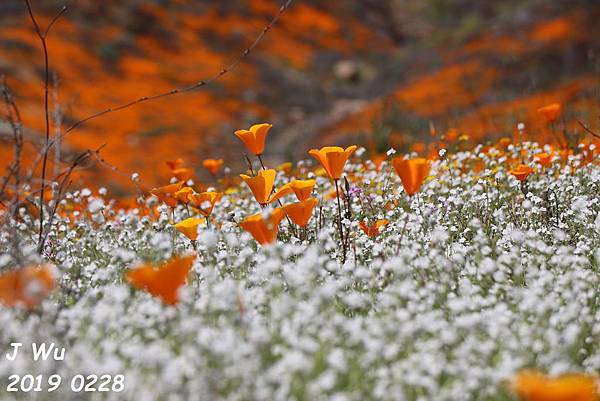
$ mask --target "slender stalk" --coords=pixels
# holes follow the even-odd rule
[[[339,234],[343,252],[342,263],[343,264],[345,263],[346,255],[346,244],[344,240],[344,237],[342,223],[341,206],[339,188],[338,179],[335,179],[336,194],[338,209],[337,207],[338,215],[338,226]]]

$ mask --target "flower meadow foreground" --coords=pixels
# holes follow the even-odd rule
[[[357,400],[462,400],[597,401],[600,365],[600,158],[594,143],[569,149],[527,142],[505,141],[468,150],[439,151],[435,157],[396,154],[392,149],[382,158],[368,157],[365,148],[329,146],[308,151],[306,160],[272,167],[264,153],[271,124],[259,124],[234,133],[248,150],[248,170],[225,175],[221,159],[208,159],[201,163],[214,180],[204,184],[194,179],[194,169],[180,160],[168,163],[173,179],[131,201],[110,199],[105,190],[80,189],[63,196],[41,256],[36,253],[36,214],[24,207],[19,209],[0,238],[4,252],[0,260],[0,345],[9,352],[16,341],[24,345],[14,361],[0,357],[1,400],[265,400]],[[63,360],[34,361],[30,344],[51,343],[65,349]],[[42,391],[20,391],[6,391],[10,375],[34,375]],[[85,391],[73,377],[108,376],[108,390]],[[553,117],[556,107],[541,111]],[[63,383],[49,392],[59,377]]]

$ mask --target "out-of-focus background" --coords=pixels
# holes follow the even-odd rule
[[[514,134],[518,122],[525,123],[527,137],[547,140],[548,128],[535,110],[549,103],[561,102],[566,129],[574,129],[573,117],[581,118],[596,129],[600,124],[600,3],[595,0],[422,0],[295,0],[278,24],[235,71],[196,92],[138,105],[93,121],[72,132],[61,146],[61,159],[66,162],[79,151],[107,143],[101,155],[123,174],[96,163],[77,177],[85,186],[110,185],[116,194],[131,191],[128,175],[137,171],[146,185],[163,183],[169,172],[164,162],[179,157],[198,170],[199,179],[206,178],[200,166],[204,157],[224,158],[233,171],[243,171],[242,147],[232,131],[263,120],[274,124],[268,142],[266,157],[270,164],[306,157],[306,150],[313,146],[356,143],[364,145],[373,153],[383,152],[391,146],[403,151],[416,150],[427,153],[433,130],[438,137],[449,131],[473,144]],[[140,97],[197,81],[211,75],[238,56],[252,42],[277,11],[281,2],[273,0],[30,0],[43,27],[64,3],[70,7],[48,37],[52,78],[51,109],[66,126],[94,112]],[[41,146],[43,126],[43,54],[22,0],[0,0],[0,70],[14,93],[26,126],[27,153],[30,159]],[[12,162],[11,134],[4,122],[0,122],[2,165]]]

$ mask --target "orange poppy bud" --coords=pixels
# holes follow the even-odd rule
[[[224,162],[223,159],[212,159],[208,158],[210,159],[205,159],[202,164],[204,168],[208,170],[213,176],[217,174],[221,167]]]
[[[252,125],[249,130],[239,130],[234,133],[244,144],[249,151],[256,155],[262,155],[264,150],[265,142],[266,137],[269,131],[272,127],[272,125],[267,123]]]
[[[304,201],[308,199],[311,195],[313,189],[315,185],[316,181],[311,179],[312,180],[295,180],[287,184],[291,189],[294,193],[299,201]]]
[[[286,205],[283,208],[287,216],[291,219],[293,223],[301,227],[305,227],[308,223],[311,216],[314,208],[318,202],[318,200],[314,198],[308,198],[306,200]]]
[[[272,191],[276,174],[276,170],[271,169],[260,170],[257,176],[252,177],[242,174],[240,176],[250,188],[257,202],[263,205],[271,203],[292,192],[291,188],[286,185],[279,189],[276,193],[271,196]]]
[[[190,168],[185,168],[181,168],[173,169],[171,172],[174,177],[181,181],[186,181],[192,178],[194,174],[193,170]]]
[[[553,103],[546,106],[540,108],[536,111],[541,114],[546,118],[548,122],[552,123],[556,121],[558,118],[561,112],[561,104],[559,103]]]
[[[535,170],[527,165],[521,164],[516,167],[516,168],[511,170],[510,173],[511,174],[517,178],[517,180],[521,181],[521,182],[526,180],[530,174],[534,172]]]
[[[319,150],[315,149],[311,149],[308,153],[316,159],[320,163],[327,173],[330,178],[335,180],[340,178],[343,172],[346,163],[351,154],[358,148],[355,144],[344,149],[340,147],[334,146],[323,147]]]
[[[178,183],[167,185],[160,187],[155,188],[151,190],[151,194],[155,196],[172,208],[177,205],[177,199],[174,194],[179,191],[183,187],[183,182],[178,182]]]
[[[197,209],[199,213],[207,217],[211,214],[214,207],[223,194],[211,191],[209,192],[203,192],[199,194],[190,194],[189,199],[190,203]]]
[[[151,265],[145,265],[129,270],[126,274],[126,279],[136,288],[145,290],[151,294],[161,299],[165,304],[172,305],[176,304],[178,300],[178,291],[181,286],[185,284],[190,269],[197,255],[190,255],[188,256],[178,257],[174,258],[157,268]]]
[[[188,218],[174,225],[175,228],[183,234],[189,239],[193,241],[197,239],[198,234],[197,229],[200,224],[205,224],[206,220],[202,218]]]
[[[28,309],[32,309],[42,301],[54,289],[56,284],[52,273],[52,269],[50,265],[43,265],[39,266],[31,266],[8,272],[0,275],[0,302],[8,307],[13,307],[21,305]]]
[[[284,211],[280,208],[276,208],[271,211],[270,215],[266,217],[261,213],[250,216],[244,219],[239,225],[246,231],[249,232],[258,243],[262,245],[269,244],[276,240],[278,232],[278,226],[285,215]]]
[[[552,153],[548,153],[544,152],[545,153],[539,153],[534,156],[536,161],[541,165],[544,167],[547,167],[551,165],[553,156]]]
[[[376,220],[373,224],[369,225],[366,223],[362,221],[359,222],[359,226],[363,232],[367,235],[372,238],[374,238],[379,235],[380,231],[380,228],[383,227],[389,223],[389,221],[385,219]]]
[[[597,401],[599,397],[598,388],[595,377],[589,375],[579,374],[571,374],[553,378],[548,377],[538,372],[532,371],[524,371],[517,374],[512,380],[510,384],[513,391],[524,401]]]
[[[406,193],[411,196],[418,192],[421,186],[428,175],[430,170],[430,162],[424,158],[406,159],[396,158],[393,161],[393,165],[397,174],[400,178]]]

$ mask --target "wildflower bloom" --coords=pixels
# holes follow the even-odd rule
[[[276,208],[271,211],[267,217],[262,213],[257,214],[247,217],[239,224],[244,230],[250,233],[259,244],[264,245],[271,243],[276,240],[278,232],[278,226],[285,215],[284,211],[280,208]]]
[[[392,162],[397,174],[400,178],[406,193],[411,196],[418,192],[424,181],[428,175],[430,170],[430,162],[424,158],[406,159],[396,158]]]
[[[145,265],[132,269],[126,273],[126,279],[136,288],[145,290],[151,294],[161,299],[165,304],[172,305],[176,304],[178,300],[178,291],[181,286],[185,284],[190,269],[196,256],[190,254],[189,256],[177,257],[165,263],[157,268],[151,265]]]
[[[543,153],[539,153],[534,156],[536,161],[537,162],[544,167],[547,167],[551,165],[552,161],[553,154],[544,152]]]
[[[346,163],[350,155],[358,148],[355,144],[344,149],[336,146],[331,146],[323,147],[319,150],[315,149],[311,149],[308,153],[316,159],[323,167],[330,178],[335,180],[340,178],[343,172]]]
[[[314,208],[318,202],[318,200],[314,198],[308,198],[308,199],[298,202],[290,204],[284,206],[283,209],[286,215],[291,219],[293,223],[301,227],[305,227],[308,223],[312,214]]]
[[[184,187],[174,193],[174,197],[179,201],[185,204],[189,203],[189,196],[194,192],[192,188],[190,187]]]
[[[389,223],[389,221],[385,219],[379,219],[369,226],[365,221],[360,221],[359,224],[360,229],[367,235],[372,238],[374,238],[379,235],[380,231],[380,229]]]
[[[286,184],[294,193],[299,201],[303,201],[307,200],[310,196],[315,185],[316,181],[312,179],[310,180],[295,180],[287,184]]]
[[[203,218],[195,218],[191,217],[193,218],[188,218],[174,225],[175,228],[183,234],[189,239],[193,241],[197,239],[198,234],[197,229],[200,224],[206,223],[206,220]]]
[[[540,114],[544,116],[548,122],[553,123],[557,120],[561,112],[561,104],[559,103],[553,103],[546,106],[542,107],[537,110]]]
[[[510,171],[510,175],[511,174],[521,182],[527,180],[528,176],[535,171],[534,169],[524,164],[520,164],[515,168],[511,170]]]
[[[224,162],[223,159],[217,159],[207,158],[209,159],[205,159],[202,163],[203,167],[210,172],[213,176],[217,174]]]
[[[171,170],[175,170],[183,166],[183,160],[184,159],[178,158],[177,159],[165,162],[169,168]]]
[[[155,188],[151,190],[151,194],[159,198],[163,202],[169,206],[173,208],[177,205],[177,199],[174,194],[179,191],[183,187],[183,182],[181,181],[177,183]]]
[[[249,151],[258,156],[264,152],[265,140],[268,133],[272,126],[271,124],[265,123],[252,125],[249,130],[238,130],[234,133],[244,144]]]
[[[276,174],[276,170],[271,169],[260,170],[256,176],[252,177],[241,173],[240,176],[250,188],[257,202],[263,205],[271,203],[292,192],[291,188],[284,186],[278,190],[275,194],[271,195]]]
[[[199,213],[207,217],[211,214],[215,205],[221,197],[222,193],[211,191],[206,192],[190,194],[189,199],[190,203],[197,209]]]
[[[55,287],[55,282],[50,265],[44,265],[40,266],[32,266],[26,267],[0,275],[0,302],[8,307],[13,307],[22,305],[28,309],[31,309],[40,303]]]
[[[524,401],[594,401],[598,400],[599,395],[595,377],[576,373],[555,378],[548,377],[538,372],[532,371],[524,371],[517,374],[512,380],[511,385],[514,392]]]

